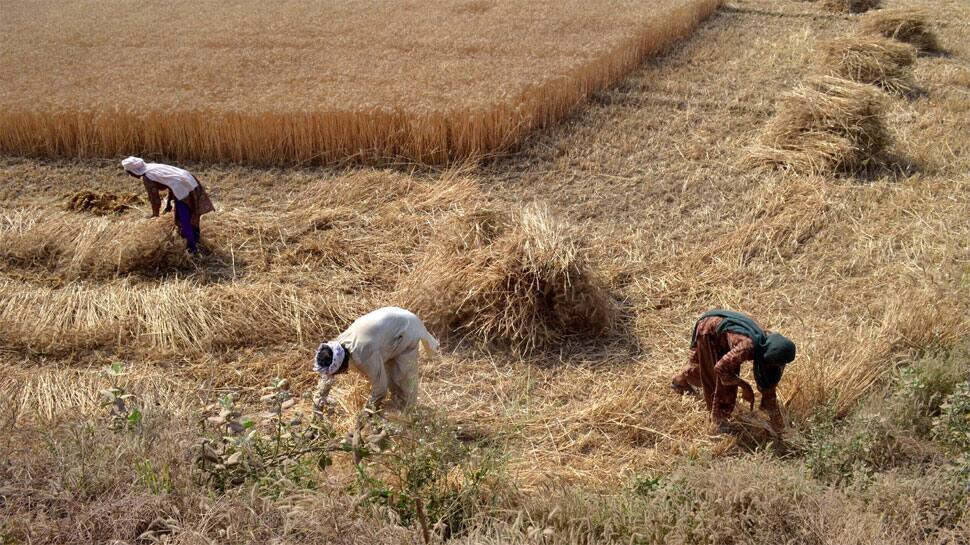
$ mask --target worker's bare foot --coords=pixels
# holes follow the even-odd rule
[[[671,382],[670,388],[676,393],[680,395],[689,395],[696,396],[697,392],[689,385],[682,385],[675,382]]]
[[[720,422],[716,422],[714,426],[714,433],[719,434],[729,434],[736,435],[740,433],[742,428],[738,425],[727,421],[722,421]]]

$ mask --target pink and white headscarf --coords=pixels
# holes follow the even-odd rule
[[[314,372],[323,373],[329,375],[334,375],[339,371],[344,359],[346,351],[342,345],[334,341],[330,341],[321,344],[318,348],[315,358],[314,367]],[[332,359],[328,368],[322,368],[319,364],[319,357],[321,350],[325,347],[330,347],[332,354]]]

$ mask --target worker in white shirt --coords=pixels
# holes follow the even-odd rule
[[[327,399],[335,377],[352,369],[364,375],[370,383],[371,389],[367,405],[370,410],[380,410],[389,388],[392,394],[391,408],[403,410],[413,405],[417,397],[419,378],[418,351],[421,344],[427,353],[438,353],[439,343],[427,330],[421,320],[411,312],[397,307],[384,307],[371,312],[359,318],[334,340],[321,344],[316,352],[314,370],[321,375],[314,401],[315,410],[321,412],[327,403]]]
[[[173,166],[156,163],[146,163],[140,158],[131,156],[122,161],[123,168],[132,176],[143,180],[149,202],[152,208],[152,217],[159,217],[161,205],[160,191],[169,190],[165,212],[170,210],[174,200],[174,221],[179,233],[186,242],[189,253],[196,253],[198,241],[200,237],[200,219],[203,214],[214,211],[214,206],[202,185],[189,171]]]

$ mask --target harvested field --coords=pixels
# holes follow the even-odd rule
[[[960,24],[964,0],[885,0],[885,8],[927,8],[948,55],[918,57],[910,66],[919,94],[891,95],[868,83],[817,77],[828,44],[860,35],[863,18],[826,15],[791,0],[732,0],[679,46],[642,64],[617,86],[595,94],[563,122],[533,133],[505,158],[457,169],[311,166],[268,168],[171,160],[203,179],[218,210],[202,219],[202,242],[212,253],[189,259],[168,232],[172,219],[146,220],[142,204],[119,214],[63,209],[73,192],[142,194],[139,182],[121,173],[116,159],[37,159],[0,155],[0,541],[13,543],[350,544],[724,543],[771,544],[963,543],[970,532],[967,426],[970,400],[970,111],[966,109],[970,28]],[[415,414],[390,418],[386,440],[322,450],[315,441],[350,432],[370,386],[354,373],[338,376],[323,422],[311,418],[312,352],[362,313],[390,303],[414,307],[442,342],[441,355],[421,359],[422,380]],[[687,361],[690,329],[699,314],[715,306],[743,310],[798,343],[798,357],[787,369],[777,393],[789,426],[782,442],[769,434],[764,411],[738,403],[735,434],[713,433],[702,400],[672,394],[669,380]],[[793,168],[753,169],[746,163],[752,141],[775,129],[803,147],[775,148],[776,159],[802,158]],[[858,170],[834,164],[878,134],[889,134],[881,160]],[[502,2],[458,4],[470,14],[489,13]],[[811,139],[820,134],[847,147],[818,149]],[[792,103],[801,107],[780,126],[779,119]]]
[[[0,85],[0,151],[18,155],[108,157],[132,154],[161,154],[173,158],[265,164],[279,164],[401,160],[434,163],[505,152],[532,131],[559,120],[592,93],[612,85],[646,58],[684,37],[719,4],[719,0],[602,1],[422,2],[356,0],[332,5],[311,1],[289,2],[274,10],[262,9],[263,2],[249,0],[228,4],[219,1],[146,4],[136,9],[116,10],[114,1],[93,1],[67,6],[52,0],[4,7],[0,71],[10,75]]]

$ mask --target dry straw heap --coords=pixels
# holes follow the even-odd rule
[[[937,52],[941,50],[938,39],[927,19],[926,13],[920,9],[906,8],[884,10],[867,15],[862,22],[863,30],[914,45],[922,52]]]
[[[879,8],[881,4],[881,0],[822,0],[822,6],[829,11],[844,13],[863,13],[873,9]]]
[[[616,320],[617,310],[602,280],[586,261],[582,244],[543,207],[532,206],[510,215],[484,209],[463,213],[444,221],[412,274],[405,276],[400,290],[406,305],[422,316],[434,331],[451,332],[454,337],[481,345],[504,345],[521,354],[552,346],[571,336],[595,337],[608,333]]]
[[[120,214],[129,209],[134,205],[142,202],[138,196],[133,194],[117,194],[109,192],[98,192],[85,189],[74,192],[68,199],[64,208],[69,211],[82,211],[91,213],[95,215]]]
[[[859,82],[878,86],[890,93],[902,95],[912,92],[916,86],[912,68],[916,58],[916,50],[912,46],[882,37],[870,37],[859,36],[833,40],[822,45],[821,69],[831,75]]]
[[[191,266],[184,249],[184,243],[175,236],[170,221],[163,220],[132,223],[99,217],[82,217],[66,212],[39,212],[18,210],[0,213],[0,256],[8,267],[48,270],[61,280],[83,277],[105,277],[135,273],[150,276],[163,271],[177,270]]]
[[[0,86],[0,152],[28,156],[115,156],[138,153],[179,159],[266,164],[323,163],[338,161],[410,161],[438,163],[505,152],[533,130],[558,121],[587,96],[616,82],[648,57],[687,35],[718,6],[720,0],[655,0],[651,2],[584,2],[577,0],[538,0],[531,2],[482,2],[470,7],[443,0],[424,2],[350,0],[320,8],[318,3],[292,2],[267,10],[259,0],[242,0],[229,7],[222,1],[179,1],[118,11],[114,2],[100,0],[77,7],[50,0],[4,6],[7,33],[0,51],[0,72],[7,74]]]
[[[875,165],[892,140],[885,124],[886,95],[872,86],[830,76],[813,77],[782,98],[776,113],[763,130],[756,145],[749,152],[749,163],[765,165],[782,166],[804,172],[825,173],[836,171],[857,171]]]

